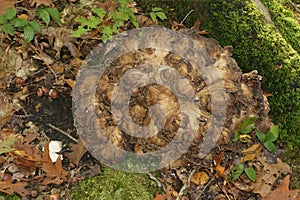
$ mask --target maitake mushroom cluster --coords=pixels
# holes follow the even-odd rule
[[[154,152],[157,157],[165,157],[158,159],[162,162],[172,161],[171,156],[177,156],[179,161],[185,158],[191,161],[207,156],[211,149],[222,143],[225,144],[229,142],[234,130],[239,128],[245,117],[254,116],[258,118],[256,126],[264,130],[268,129],[272,124],[268,117],[269,107],[260,87],[262,77],[255,71],[243,74],[235,61],[231,56],[232,47],[228,46],[223,48],[215,40],[197,34],[190,29],[183,29],[180,33],[157,27],[148,29],[142,34],[136,32],[123,35],[117,38],[118,42],[122,39],[126,42],[103,46],[91,54],[79,74],[74,92],[74,111],[75,125],[84,143],[94,156],[109,163],[112,159],[121,160],[125,157],[124,151],[141,155]],[[176,162],[176,164],[169,163],[171,167],[185,162]],[[179,154],[168,154],[168,151],[177,151]],[[172,148],[168,149],[168,145],[173,142]],[[194,51],[201,49],[200,55]],[[195,58],[202,62],[194,62]],[[165,147],[167,151],[163,151]]]

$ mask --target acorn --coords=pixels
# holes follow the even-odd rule
[[[13,173],[11,174],[18,172],[18,167],[14,164],[12,164],[7,168],[8,172]]]
[[[57,98],[58,98],[58,91],[53,89],[51,89],[48,94],[49,94],[50,97],[54,99]]]
[[[37,91],[37,96],[40,97],[43,95],[43,92],[41,88],[38,88]]]

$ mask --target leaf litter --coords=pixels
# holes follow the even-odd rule
[[[84,57],[99,41],[95,38],[84,38],[83,42],[70,37],[71,27],[66,25],[62,27],[52,26],[43,28],[41,34],[37,35],[34,41],[25,47],[22,43],[23,38],[17,35],[13,45],[7,37],[3,42],[2,46],[4,53],[1,59],[0,84],[0,154],[1,173],[0,191],[7,194],[18,193],[23,199],[36,196],[31,194],[35,187],[40,194],[44,192],[48,198],[51,188],[59,187],[61,191],[66,190],[67,185],[76,183],[88,175],[96,175],[100,173],[99,168],[94,159],[87,156],[88,154],[80,139],[75,141],[69,138],[77,137],[71,114],[64,118],[56,118],[61,112],[70,113],[72,89],[75,83],[75,77]],[[162,169],[163,178],[155,179],[164,190],[165,194],[156,194],[153,200],[172,199],[206,199],[210,197],[232,199],[247,199],[258,194],[262,199],[269,200],[277,198],[284,199],[298,199],[299,190],[289,190],[289,176],[291,168],[278,157],[275,163],[266,162],[265,151],[257,141],[251,141],[247,144],[241,144],[240,148],[232,144],[212,152],[207,158],[198,163],[191,162],[188,168],[179,168],[175,170]],[[241,163],[246,166],[252,166],[257,172],[256,181],[252,181],[244,174],[234,181],[228,177],[236,163]],[[34,14],[34,9],[40,5],[51,6],[55,7],[61,1],[49,0],[31,0],[23,2],[22,6],[29,10],[29,14]],[[57,154],[56,160],[51,159],[49,145],[54,140],[66,144],[60,151],[52,152]],[[62,13],[67,13],[62,19],[66,20],[76,18],[76,13],[72,10],[75,6],[71,3]],[[138,14],[137,18],[142,26],[148,26],[153,24],[149,17]],[[5,12],[6,8],[15,6],[15,1],[4,0],[0,10],[0,14]],[[198,33],[204,35],[209,34],[205,31],[199,31],[200,21],[196,20],[194,27]],[[173,21],[173,30],[185,28],[184,24]],[[107,10],[114,10],[115,4],[105,4]],[[87,171],[81,172],[82,167],[88,167]],[[279,185],[282,176],[286,176]],[[273,70],[280,70],[280,65]],[[24,13],[18,17],[26,17]],[[60,130],[66,130],[63,135]],[[53,91],[59,95],[53,95]],[[55,124],[50,127],[46,125]],[[62,159],[62,155],[67,159]]]

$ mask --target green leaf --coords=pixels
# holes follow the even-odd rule
[[[250,168],[245,168],[244,170],[249,179],[254,182],[256,181],[256,172],[253,167],[248,167]]]
[[[232,175],[234,180],[238,179],[241,175],[243,172],[245,168],[244,165],[240,164],[238,165],[233,167],[233,171]]]
[[[156,14],[154,12],[150,12],[150,16],[152,20],[152,21],[156,21]]]
[[[106,11],[102,8],[92,8],[92,10],[100,19],[104,19],[102,18],[106,15]]]
[[[59,26],[61,22],[60,21],[60,14],[58,10],[54,8],[49,7],[45,9],[50,15],[53,20],[54,20]]]
[[[275,135],[269,131],[268,131],[265,138],[265,142],[273,142],[277,140],[278,136],[279,135]]]
[[[265,144],[264,145],[268,151],[275,153],[276,152],[276,148],[274,144],[274,143],[267,141],[263,143]]]
[[[236,130],[234,130],[234,134],[235,136],[232,140],[233,142],[237,142],[239,139],[239,132]]]
[[[37,9],[36,14],[37,12],[37,16],[41,18],[41,19],[46,23],[47,27],[50,21],[50,16],[48,12],[47,13],[46,9]]]
[[[250,117],[246,119],[245,119],[242,124],[240,130],[243,133],[249,133],[253,130],[255,123],[257,119],[256,117]]]
[[[15,30],[13,26],[10,24],[3,24],[2,27],[3,32],[4,32],[13,36],[15,34]]]
[[[25,26],[24,31],[24,38],[26,43],[29,43],[34,37],[34,30],[30,25],[26,25],[28,26]]]
[[[162,12],[157,12],[156,15],[162,20],[167,19],[166,15]]]
[[[72,32],[72,37],[80,37],[80,36],[88,31],[88,29],[86,29],[81,26],[79,26],[77,30]]]
[[[256,130],[256,136],[258,137],[259,141],[263,143],[265,140],[265,134],[262,132],[258,130]]]
[[[139,25],[137,21],[131,21],[132,23],[135,27],[136,29],[137,27],[138,29]]]
[[[163,9],[159,7],[153,7],[152,10],[154,12],[163,11]]]
[[[279,133],[279,129],[277,124],[276,126],[272,126],[269,131],[270,132],[277,138]]]
[[[4,140],[1,142],[0,143],[0,154],[7,153],[13,150],[13,148],[11,146],[18,141],[17,140],[16,138],[9,138],[11,139]]]
[[[13,22],[12,24],[16,27],[23,27],[27,25],[28,23],[28,21],[24,19],[20,19],[16,18]]]
[[[128,13],[126,12],[119,12],[117,11],[112,13],[112,18],[116,20],[125,21],[127,21],[130,17]]]
[[[16,15],[16,9],[8,8],[7,10],[6,8],[5,16],[7,20],[9,20],[13,19]]]
[[[0,15],[0,24],[4,24],[7,23],[7,18],[6,20],[5,15],[1,14],[3,15]]]
[[[92,29],[97,27],[102,21],[102,19],[97,18],[94,16],[90,16],[90,18],[89,19],[81,18],[77,19],[78,22],[82,23],[83,26],[87,26],[89,28],[87,29]]]
[[[30,25],[34,30],[34,31],[39,32],[41,32],[41,27],[38,22],[34,21],[30,21],[29,23]]]

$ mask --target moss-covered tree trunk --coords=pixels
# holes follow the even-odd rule
[[[295,10],[295,5],[300,7],[299,2],[287,0],[184,0],[180,1],[172,0],[149,0],[151,5],[156,5],[164,8],[171,19],[180,22],[191,9],[196,10],[185,20],[185,25],[191,27],[193,22],[199,17],[202,23],[200,28],[205,29],[210,33],[209,37],[217,39],[222,46],[231,45],[234,47],[233,56],[244,72],[246,72],[257,69],[263,77],[263,90],[272,94],[269,98],[273,122],[280,125],[281,129],[279,145],[282,145],[286,149],[290,150],[289,156],[293,157],[299,153],[300,149],[300,79],[300,24],[292,11],[288,9],[290,7]]]
[[[211,32],[210,36],[216,39],[223,45],[234,45],[234,55],[240,67],[245,71],[256,69],[264,76],[263,89],[273,94],[269,99],[271,106],[271,112],[274,122],[280,124],[284,131],[281,135],[282,141],[289,141],[293,144],[299,146],[300,142],[299,133],[299,127],[300,105],[299,107],[300,95],[299,77],[300,71],[300,58],[299,51],[300,47],[299,43],[300,27],[296,20],[292,17],[291,13],[282,6],[283,2],[279,1],[263,0],[263,2],[271,16],[272,22],[267,19],[265,12],[252,0],[234,0],[230,1],[220,0],[212,0],[210,5],[202,27]],[[273,70],[277,66],[282,66],[282,69]]]

